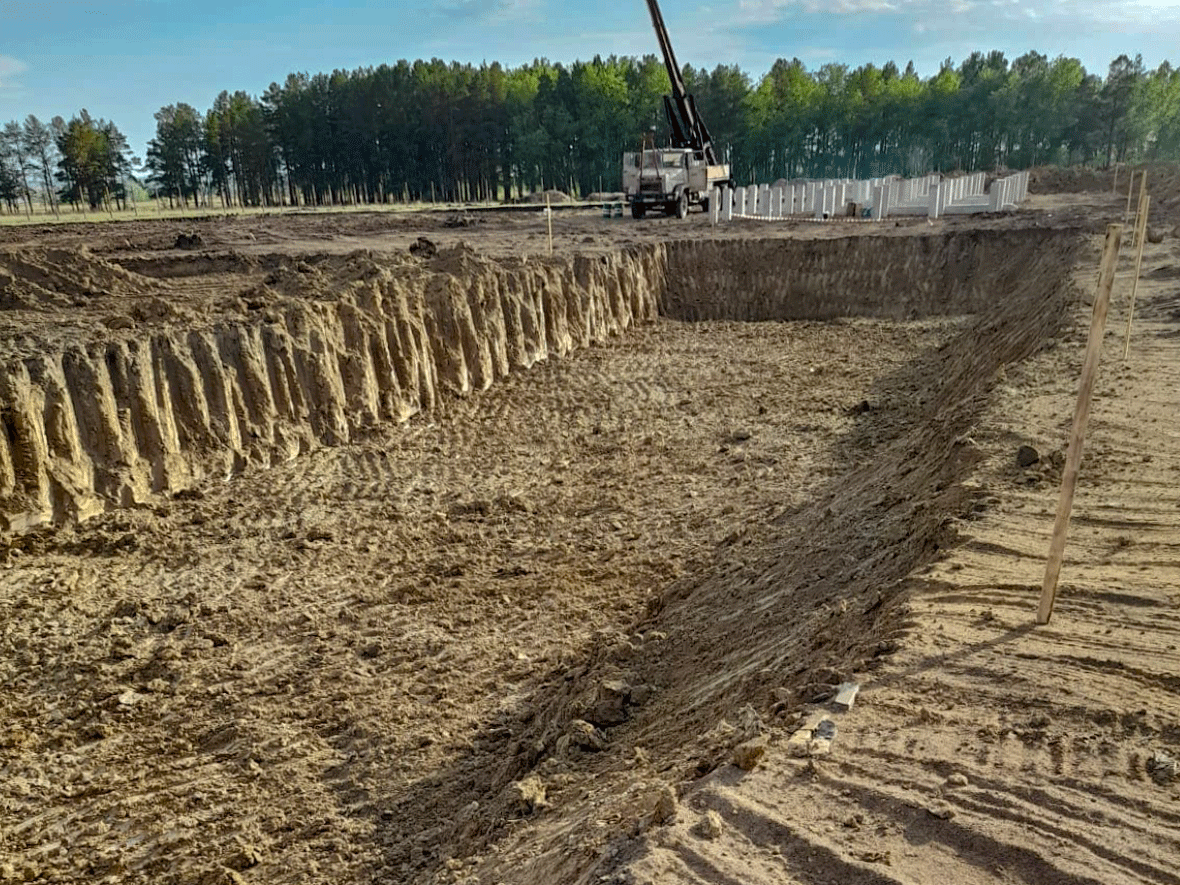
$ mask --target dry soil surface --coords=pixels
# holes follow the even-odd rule
[[[1085,301],[1005,306],[982,318],[763,323],[656,321],[437,406],[403,424],[373,427],[359,439],[69,526],[9,537],[0,554],[0,881],[145,883],[470,882],[766,883],[1180,882],[1180,432],[1180,248],[1173,238],[1148,246],[1129,361],[1121,360],[1129,261],[1116,293],[1058,608],[1049,628],[1032,626],[1088,321]],[[11,274],[11,305],[68,319],[95,292],[139,306],[135,321],[201,322],[202,305],[238,295],[299,256],[356,251],[402,254],[422,236],[507,257],[548,251],[542,220],[523,213],[452,228],[452,217],[357,215],[3,230],[7,248],[40,270]],[[839,225],[675,225],[558,214],[558,251],[604,252],[669,236],[826,238],[848,232]],[[1043,196],[1018,223],[1080,231],[1073,292],[1091,293],[1102,225],[1122,211],[1117,198]],[[52,276],[81,245],[98,257],[84,286]],[[936,230],[1004,229],[1017,221],[1002,217],[940,221]],[[139,282],[146,275],[192,297],[158,304]],[[851,710],[832,702],[844,682],[861,686]],[[931,232],[924,222],[891,228],[890,237]],[[177,251],[176,236],[193,231],[205,245]],[[1017,464],[1020,445],[1038,450],[1033,464]],[[188,280],[185,267],[222,262]]]

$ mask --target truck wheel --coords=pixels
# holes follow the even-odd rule
[[[631,214],[634,219],[643,219],[646,213],[646,208],[644,204],[637,202],[631,202]]]
[[[679,219],[683,219],[688,216],[689,204],[687,193],[681,193],[678,199],[675,203],[675,216]]]

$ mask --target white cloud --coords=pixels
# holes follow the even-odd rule
[[[25,63],[17,59],[4,55],[0,55],[0,89],[6,88],[10,88],[15,85],[14,80],[18,75],[24,72],[28,69]]]
[[[913,0],[739,0],[739,20],[743,23],[770,22],[775,21],[795,10],[810,14],[821,13],[841,15],[864,13],[897,12],[902,7],[909,4]]]
[[[450,17],[483,22],[501,23],[521,16],[537,5],[537,0],[485,0],[449,0],[438,7]]]
[[[957,24],[947,13],[963,15],[977,10],[983,12],[987,6],[1000,9],[1024,18],[1073,20],[1079,22],[1108,22],[1117,21],[1147,25],[1159,18],[1180,19],[1180,0],[953,0],[949,4],[944,0],[737,0],[738,20],[740,24],[766,23],[781,20],[794,13],[840,15],[882,14],[904,16],[920,15],[944,19],[947,26]]]

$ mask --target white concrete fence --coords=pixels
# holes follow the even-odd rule
[[[956,178],[943,178],[939,173],[910,180],[895,176],[865,180],[796,181],[777,186],[755,185],[733,189],[716,187],[710,192],[709,209],[713,224],[736,219],[775,220],[810,217],[817,220],[847,218],[850,204],[855,204],[857,219],[880,221],[892,216],[926,216],[933,219],[946,215],[1010,211],[1028,196],[1028,172],[1020,172],[995,181],[985,193],[986,176],[982,172]]]

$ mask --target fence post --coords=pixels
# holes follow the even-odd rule
[[[1091,399],[1101,353],[1104,331],[1121,243],[1122,226],[1117,224],[1108,225],[1099,276],[1098,289],[1093,308],[1092,321],[1066,460],[1060,497],[1037,616],[1037,624],[1044,625],[1049,622],[1054,606],[1063,561],[1074,495],[1078,477]]]

